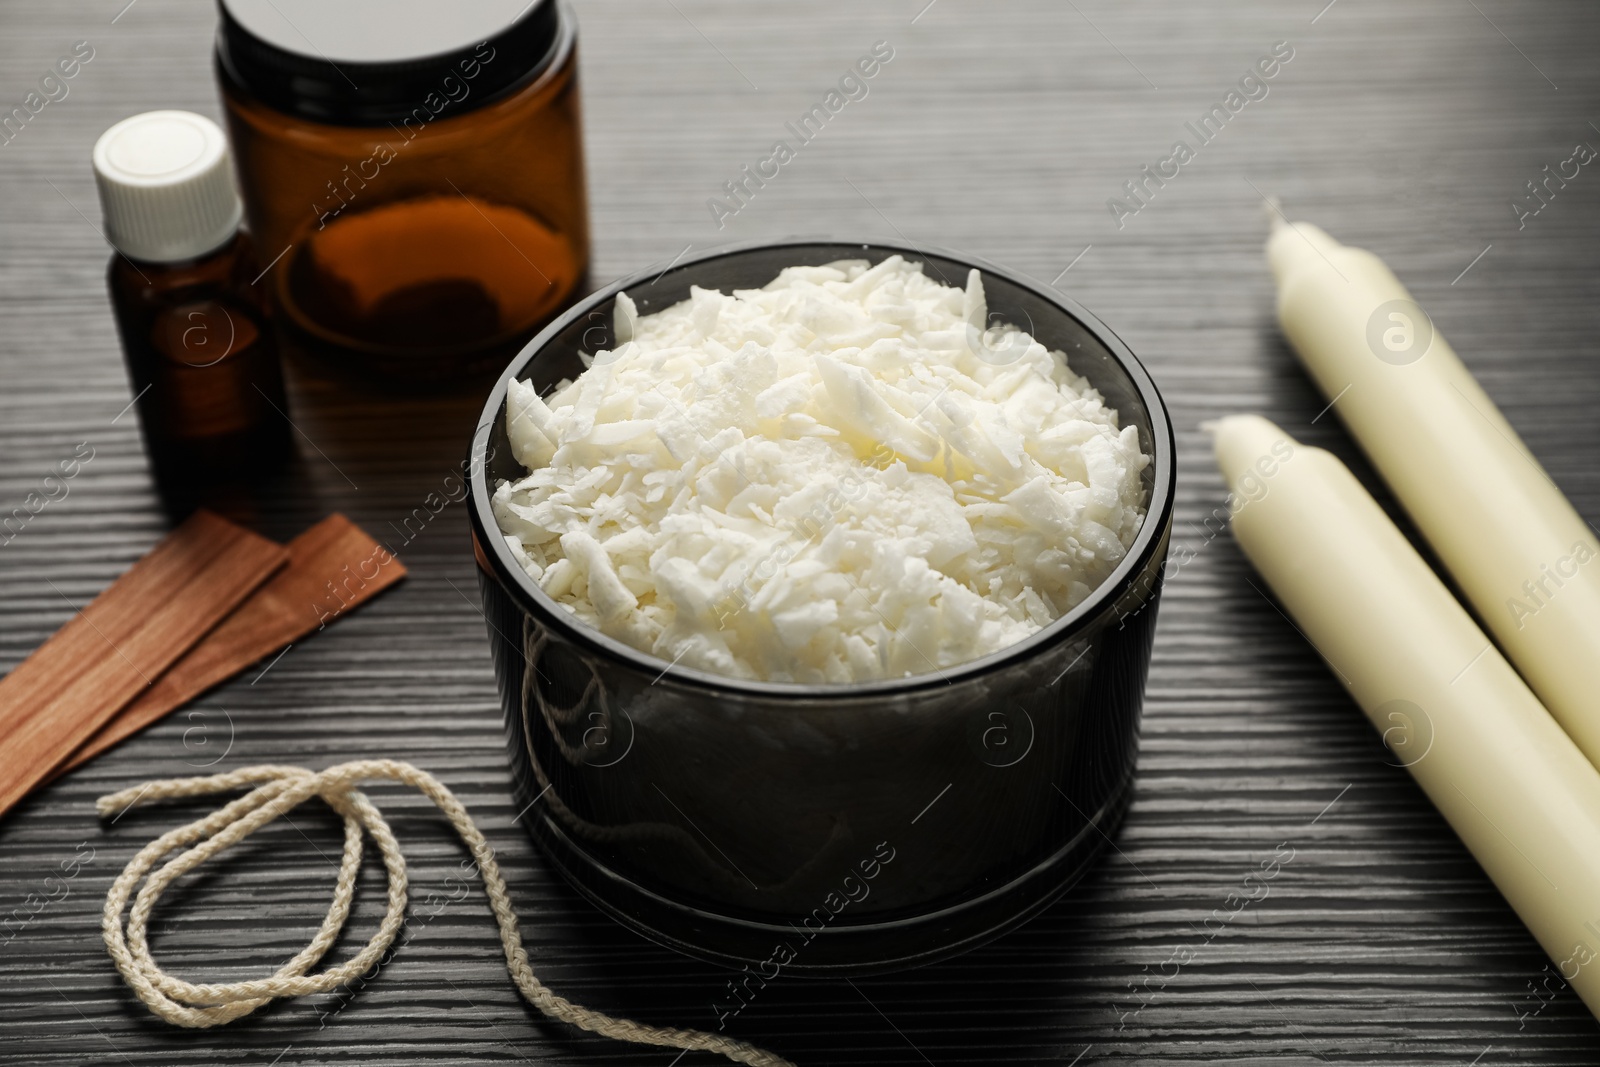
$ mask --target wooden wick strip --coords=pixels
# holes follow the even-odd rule
[[[403,578],[407,570],[396,557],[343,515],[333,514],[288,543],[289,563],[133,702],[84,742],[56,771],[59,775],[79,766],[247,668],[367,601]]]
[[[289,559],[284,548],[206,510],[194,513],[0,681],[0,816],[52,774],[62,761],[164,673]]]

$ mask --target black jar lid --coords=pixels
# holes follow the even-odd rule
[[[561,41],[561,17],[558,0],[465,0],[451,5],[434,0],[218,0],[220,15],[217,55],[223,73],[242,89],[277,110],[323,123],[358,126],[386,124],[405,118],[429,98],[448,100],[452,114],[470,110],[494,100],[544,66]]]

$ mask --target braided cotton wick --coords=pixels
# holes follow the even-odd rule
[[[509,972],[521,994],[548,1017],[615,1040],[715,1053],[752,1067],[794,1067],[788,1061],[743,1042],[708,1032],[649,1026],[584,1008],[549,991],[532,971],[506,887],[490,846],[458,799],[436,778],[406,763],[387,759],[344,763],[319,772],[288,766],[256,766],[214,776],[152,781],[99,799],[96,810],[104,818],[142,803],[253,788],[209,816],[162,835],[139,852],[111,886],[103,914],[103,932],[108,951],[126,982],[153,1013],[176,1025],[200,1028],[220,1025],[247,1014],[273,999],[329,991],[369,971],[396,939],[405,918],[407,878],[405,860],[390,827],[368,798],[353,787],[362,780],[389,779],[417,788],[442,810],[471,852],[496,919]],[[177,878],[312,797],[324,799],[344,820],[344,848],[332,904],[312,942],[270,977],[224,984],[192,984],[165,974],[151,955],[147,934],[150,915],[162,892]],[[318,974],[308,974],[332,946],[348,918],[366,834],[377,843],[388,877],[387,909],[376,935],[355,957]],[[179,848],[183,851],[156,869],[164,858]]]

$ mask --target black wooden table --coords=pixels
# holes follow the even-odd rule
[[[731,1028],[804,1064],[1162,1063],[1600,1064],[1597,1025],[1313,652],[1258,592],[1231,538],[1200,525],[1223,496],[1199,423],[1231,411],[1259,411],[1343,457],[1390,502],[1279,338],[1263,251],[1265,194],[1392,264],[1586,517],[1600,522],[1600,377],[1591,358],[1600,324],[1600,175],[1585,169],[1521,227],[1510,203],[1583,139],[1600,146],[1600,11],[1581,2],[1355,0],[1188,4],[938,0],[762,6],[718,0],[579,0],[597,282],[716,243],[797,232],[894,237],[963,249],[1059,286],[1096,311],[1143,357],[1170,404],[1181,450],[1175,549],[1188,558],[1167,586],[1149,686],[1137,796],[1117,848],[1072,895],[1019,932],[946,965],[852,984],[784,981],[764,991]],[[461,508],[448,508],[403,551],[412,577],[380,600],[37,795],[0,823],[0,1059],[32,1064],[670,1064],[673,1053],[613,1045],[544,1022],[510,986],[482,894],[413,909],[407,946],[360,989],[283,1003],[222,1030],[182,1031],[156,1021],[126,991],[99,942],[99,914],[109,882],[141,844],[175,823],[169,808],[98,822],[93,798],[144,779],[272,761],[315,766],[374,753],[410,760],[439,774],[472,809],[504,859],[538,972],[570,998],[653,1022],[708,1027],[724,976],[626,934],[568,892],[513,821],[495,692]],[[15,665],[163,534],[105,298],[89,146],[114,119],[159,106],[218,112],[208,63],[214,14],[203,0],[9,0],[0,12],[0,111],[9,110],[80,39],[95,52],[76,80],[0,149],[0,509],[8,514],[84,441],[95,453],[69,488],[0,546],[0,668]],[[381,535],[421,504],[461,459],[477,400],[361,397],[300,378],[292,391],[301,454],[289,476],[266,491],[256,525],[282,539],[336,509]],[[156,919],[155,950],[173,971],[222,980],[266,973],[308,941],[330,894],[339,839],[335,817],[308,806],[187,882]],[[721,230],[705,204],[880,39],[895,49],[883,73]],[[1107,204],[1280,40],[1294,57],[1195,159],[1119,228]],[[416,896],[445,900],[463,852],[424,800],[377,788],[411,859]],[[1257,863],[1280,849],[1294,854],[1263,898],[1234,913],[1225,903]],[[382,909],[380,870],[369,860],[345,954],[369,936]]]

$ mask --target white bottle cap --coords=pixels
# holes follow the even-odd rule
[[[222,130],[208,118],[187,111],[167,110],[137,114],[110,127],[98,140],[91,154],[104,216],[105,236],[118,251],[133,259],[157,262],[172,262],[196,258],[219,248],[235,235],[242,209],[234,184],[227,142]]]

